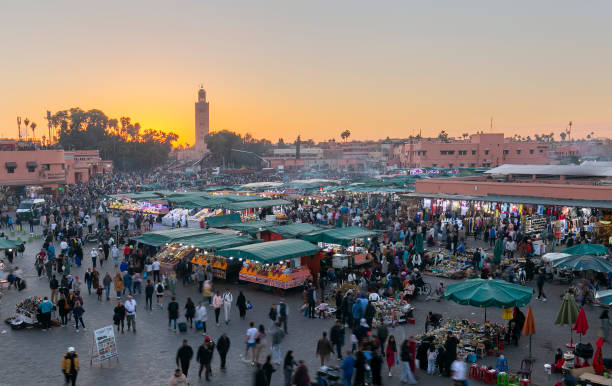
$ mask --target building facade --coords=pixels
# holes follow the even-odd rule
[[[210,126],[209,103],[206,98],[206,91],[201,87],[198,92],[198,99],[195,105],[195,150],[199,155],[200,157],[207,151],[205,139],[209,132]]]
[[[17,150],[13,151],[0,151],[0,185],[9,186],[39,186],[46,188],[54,189],[61,185],[87,182],[91,176],[98,174],[104,174],[112,172],[112,162],[101,159],[97,150],[72,151],[56,150]]]
[[[400,154],[395,154],[395,158],[399,161],[399,166],[404,168],[425,167],[454,168],[466,167],[470,168],[479,167],[494,167],[504,164],[547,164],[551,162],[551,144],[532,141],[513,141],[504,138],[504,134],[500,133],[473,134],[468,140],[443,142],[437,139],[413,139],[394,149]]]

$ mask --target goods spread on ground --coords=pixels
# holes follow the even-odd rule
[[[37,320],[37,316],[38,308],[39,304],[43,301],[42,297],[35,296],[31,296],[16,304],[16,310],[14,315],[5,321],[14,328],[24,328],[36,324]]]
[[[489,350],[494,350],[499,348],[499,344],[503,339],[505,335],[505,328],[499,324],[487,322],[486,324],[471,322],[467,320],[450,319],[446,319],[440,327],[426,333],[420,338],[424,341],[427,336],[435,338],[433,339],[435,346],[443,345],[447,337],[447,333],[450,332],[460,341],[457,347],[457,353],[466,355],[473,354],[480,356],[486,355]]]
[[[403,324],[407,323],[408,318],[412,317],[412,315],[414,308],[406,301],[400,298],[382,298],[377,302],[373,303],[376,309],[376,314],[374,322],[376,324],[382,324],[395,327],[399,324]]]
[[[305,266],[297,268],[290,268],[286,265],[276,264],[269,265],[252,261],[246,261],[239,273],[239,279],[250,282],[272,287],[284,289],[294,288],[303,284],[305,280],[311,277],[311,271]]]
[[[426,275],[449,278],[459,278],[463,277],[463,273],[467,267],[471,263],[474,250],[469,250],[465,252],[461,252],[456,255],[452,255],[446,250],[437,250],[433,251],[426,252],[427,261],[429,261],[424,271]]]

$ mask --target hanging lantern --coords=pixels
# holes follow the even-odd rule
[[[509,320],[513,319],[513,309],[511,308],[507,308],[503,310],[502,317],[505,320]]]

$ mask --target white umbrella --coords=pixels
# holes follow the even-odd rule
[[[546,262],[552,262],[559,259],[569,256],[571,255],[564,253],[547,253],[543,255],[542,255],[541,259]]]

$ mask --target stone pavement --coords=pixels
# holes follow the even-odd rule
[[[77,383],[83,385],[167,385],[175,367],[175,354],[183,338],[188,339],[195,352],[203,340],[203,336],[190,329],[184,335],[167,329],[166,311],[154,307],[152,312],[144,310],[144,295],[136,295],[138,333],[116,334],[119,359],[91,365],[88,358],[92,345],[92,330],[112,324],[112,315],[116,300],[97,302],[95,294],[87,295],[84,285],[85,331],[76,332],[73,326],[62,328],[53,328],[49,331],[25,330],[14,331],[4,323],[0,328],[7,331],[0,335],[1,385],[59,385],[64,383],[60,368],[60,360],[67,347],[74,345],[81,359],[81,368]],[[245,285],[229,285],[236,300],[239,290],[243,290],[246,296],[254,305],[254,310],[248,311],[246,320],[239,320],[237,308],[232,307],[232,320],[228,326],[223,324],[217,328],[214,324],[214,312],[209,311],[208,333],[216,340],[224,330],[232,341],[226,373],[219,371],[219,359],[216,353],[213,362],[213,385],[250,386],[253,382],[253,368],[241,360],[244,353],[244,335],[250,321],[269,326],[268,311],[271,304],[279,301],[279,295],[255,290]],[[534,370],[534,382],[539,385],[552,385],[557,378],[548,379],[543,370],[543,364],[553,359],[555,348],[562,347],[569,339],[569,328],[554,325],[554,319],[560,306],[560,295],[565,287],[546,283],[545,290],[549,297],[549,302],[532,301],[536,322],[537,332],[533,339],[533,352],[537,360]],[[294,350],[296,359],[307,360],[312,379],[319,362],[315,355],[315,348],[322,331],[329,331],[334,320],[307,319],[295,312],[301,303],[301,293],[295,291],[286,295],[289,308],[289,333],[282,345],[282,357],[289,348]],[[0,318],[4,320],[14,313],[14,304],[30,295],[49,296],[48,280],[37,280],[33,266],[34,256],[40,247],[42,241],[37,240],[27,245],[25,256],[16,258],[15,263],[25,271],[28,288],[20,293],[14,290],[6,292],[0,303]],[[422,332],[427,311],[441,312],[443,316],[480,320],[484,318],[484,310],[444,301],[439,302],[419,300],[415,302],[417,324],[398,327],[390,331],[400,343],[405,338]],[[519,347],[507,347],[505,352],[511,369],[518,369],[521,359],[527,355],[528,337],[522,337]],[[587,306],[587,315],[591,327],[583,341],[595,342],[600,308]],[[177,297],[182,311],[188,295],[197,303],[201,299],[195,288],[178,284]],[[451,385],[450,379],[419,374],[420,385]],[[190,370],[189,379],[192,385],[208,383],[197,378],[198,365],[193,360]],[[399,372],[396,367],[390,379],[383,370],[385,385],[399,385]],[[81,277],[91,264],[90,258],[86,257],[82,268],[72,268],[72,273]],[[488,309],[489,320],[502,321],[500,309]],[[273,374],[272,385],[283,385],[282,370]],[[102,274],[115,269],[108,263],[100,269]],[[426,278],[434,287],[439,279]],[[487,358],[484,363],[494,365],[494,358]],[[224,289],[227,285],[220,281],[217,288]],[[609,351],[604,345],[604,354]]]

